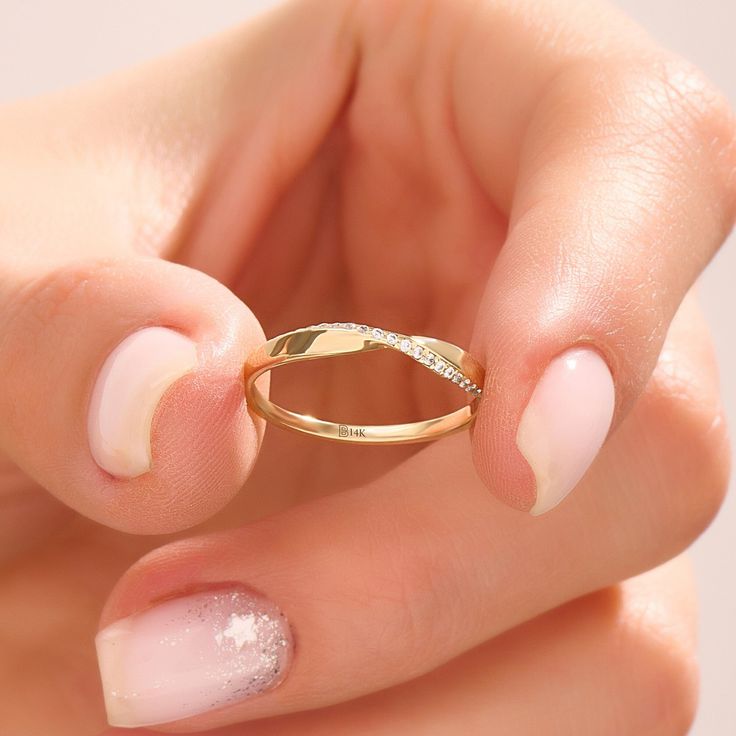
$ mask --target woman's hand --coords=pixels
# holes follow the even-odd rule
[[[119,726],[179,721],[172,729],[195,730],[262,718],[249,732],[429,733],[429,713],[437,733],[528,733],[631,733],[682,733],[694,707],[691,650],[677,567],[621,589],[608,587],[675,556],[699,534],[718,508],[726,483],[728,456],[712,352],[689,289],[732,225],[734,207],[733,123],[726,104],[688,65],[664,52],[610,8],[589,2],[314,1],[289,4],[219,39],[76,92],[6,108],[0,116],[0,445],[2,452],[1,674],[7,706],[0,709],[2,734],[95,734],[104,722],[92,641],[100,608],[114,581],[123,576],[104,609],[100,648],[110,715]],[[240,372],[245,355],[266,335],[333,319],[363,321],[467,344],[487,368],[487,383],[474,431],[420,448],[355,448],[269,430],[243,408]],[[362,360],[301,367],[272,378],[278,403],[347,421],[398,421],[436,413],[450,400],[423,370]],[[269,673],[254,655],[265,634],[231,630],[245,611],[270,615]],[[190,537],[162,546],[169,539],[122,535],[174,533],[208,519],[238,494],[236,500]],[[663,613],[665,628],[640,618],[645,607]],[[576,485],[575,495],[542,520],[530,517],[558,503]],[[190,642],[192,628],[216,635]],[[578,362],[557,358],[578,349]]]

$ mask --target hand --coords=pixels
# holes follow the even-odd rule
[[[99,610],[114,580],[148,549],[160,548],[126,571],[105,607],[102,629],[169,599],[183,603],[204,591],[236,590],[238,606],[277,606],[287,615],[298,649],[283,648],[269,693],[242,700],[243,682],[219,683],[216,699],[192,673],[190,696],[153,687],[147,667],[114,664],[120,682],[107,681],[113,718],[126,726],[175,719],[188,731],[335,705],[357,719],[363,696],[413,680],[474,647],[503,648],[510,667],[524,658],[524,622],[663,562],[695,539],[719,507],[727,472],[726,438],[707,333],[687,292],[733,221],[733,123],[723,100],[685,64],[660,50],[612,10],[590,4],[414,2],[299,2],[163,62],[67,94],[5,109],[0,120],[0,217],[5,245],[0,253],[0,446],[3,451],[3,623],[6,708],[0,712],[3,733],[92,734],[104,727],[92,641]],[[422,448],[346,448],[270,431],[251,475],[265,427],[243,409],[240,372],[244,356],[268,334],[335,318],[363,321],[467,344],[487,367],[487,389],[472,437],[456,436]],[[689,643],[632,625],[638,643],[613,687],[597,687],[600,702],[582,698],[571,705],[575,716],[548,711],[568,687],[589,685],[596,655],[573,633],[564,652],[576,653],[582,665],[563,682],[521,670],[507,711],[477,712],[478,730],[569,732],[570,717],[592,723],[590,733],[638,732],[667,692],[665,733],[680,733],[693,708]],[[435,413],[449,400],[425,374],[400,361],[384,371],[367,357],[346,371],[336,362],[273,376],[277,401],[327,416],[397,421]],[[553,647],[560,615],[589,620],[582,602],[531,623]],[[88,521],[135,534],[171,534],[206,520],[233,498],[226,509],[183,541],[122,535]],[[521,510],[544,511],[577,485],[576,495],[542,520],[501,506],[488,491]],[[567,378],[556,357],[583,345],[582,374]],[[397,715],[375,694],[373,715],[390,733]],[[295,727],[314,718],[323,734],[333,710],[292,717]],[[125,371],[99,373],[112,354],[129,358]],[[602,613],[609,631],[634,614],[624,605],[621,616]],[[471,668],[460,658],[447,678],[460,684]],[[145,689],[146,702],[113,696]],[[555,672],[565,656],[561,648],[548,665]],[[436,701],[451,724],[461,717]],[[559,463],[545,464],[545,443]],[[665,584],[654,599],[671,599]]]

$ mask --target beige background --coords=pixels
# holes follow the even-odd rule
[[[103,74],[108,71],[157,54],[242,20],[249,12],[270,4],[274,0],[129,0],[125,2],[90,0],[0,0],[0,101],[31,95]],[[701,710],[693,732],[697,736],[719,736],[736,732],[736,608],[736,593],[733,587],[736,564],[736,501],[732,492],[718,520],[693,549],[702,604],[701,639],[703,682]],[[728,94],[736,105],[736,46],[732,37],[736,26],[736,2],[732,0],[622,0],[619,4],[646,26],[662,42],[698,63]],[[736,318],[736,251],[733,238],[703,277],[702,297],[713,326],[722,366],[723,391],[731,422],[736,427],[736,344],[734,325]]]

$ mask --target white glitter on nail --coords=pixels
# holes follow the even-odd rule
[[[251,613],[246,615],[231,614],[230,622],[227,628],[215,635],[218,646],[222,646],[223,642],[226,638],[232,640],[235,644],[236,649],[240,651],[246,642],[253,642],[257,641],[258,635],[256,625],[256,617]]]
[[[117,622],[101,632],[97,638],[98,654],[110,725],[134,727],[153,725],[174,721],[224,706],[273,688],[283,680],[291,661],[292,643],[288,622],[278,608],[268,600],[241,589],[203,593],[164,602],[142,613]]]

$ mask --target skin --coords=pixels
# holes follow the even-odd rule
[[[291,673],[279,688],[255,699],[168,727],[183,732],[255,720],[252,733],[390,733],[397,717],[407,720],[402,732],[427,734],[428,701],[436,723],[464,724],[463,733],[570,733],[570,723],[590,723],[589,733],[685,733],[695,704],[691,586],[680,562],[632,582],[620,582],[673,558],[700,534],[716,512],[727,484],[728,449],[711,346],[690,287],[732,226],[734,207],[733,121],[722,98],[688,64],[667,54],[611,9],[590,3],[336,2],[298,2],[178,55],[79,90],[6,108],[0,114],[0,266],[1,474],[1,686],[9,705],[0,711],[2,733],[99,734],[105,727],[92,641],[103,608],[101,627],[193,586],[236,580],[258,588],[284,608],[301,644]],[[341,318],[394,326],[451,339],[484,360],[493,390],[472,432],[423,447],[366,449],[339,446],[268,430],[243,407],[239,373],[244,355],[264,338],[300,325]],[[569,502],[540,520],[524,514],[534,501],[533,477],[514,444],[518,419],[550,358],[585,337],[608,359],[616,384],[615,430]],[[140,478],[120,482],[98,470],[86,449],[86,406],[100,363],[123,336],[145,324],[167,324],[198,340],[203,368],[166,393],[153,429],[154,469]],[[351,421],[399,421],[447,410],[453,397],[409,364],[364,358],[303,367],[273,377],[272,396],[285,405]],[[576,661],[564,683],[526,664],[543,651],[551,669]],[[377,663],[367,643],[380,634],[391,645]],[[627,645],[604,675],[596,663],[609,661],[622,632]],[[651,623],[641,610],[660,612],[671,625]],[[470,706],[460,711],[447,692],[461,692]],[[479,688],[475,672],[488,673],[487,688]]]

